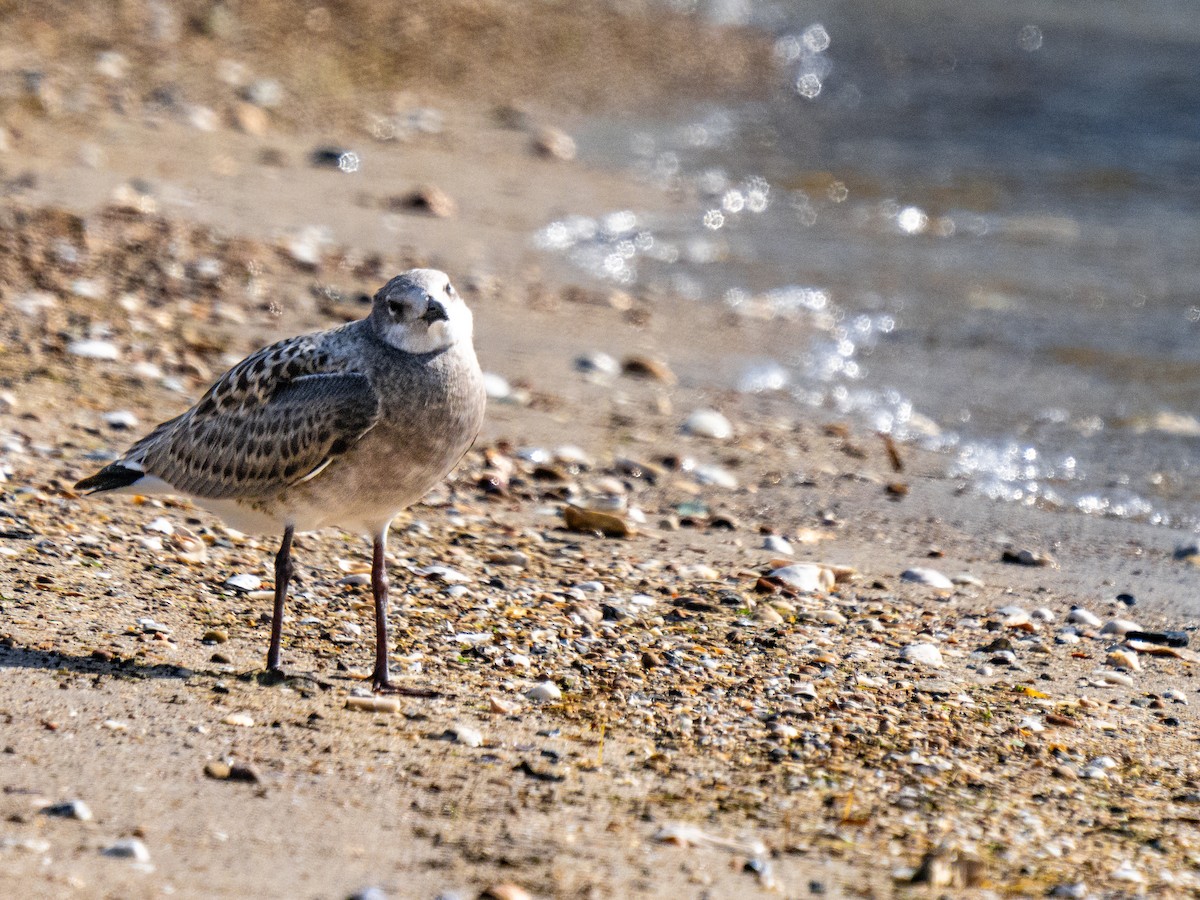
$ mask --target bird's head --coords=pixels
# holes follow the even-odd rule
[[[375,294],[371,320],[379,336],[387,343],[405,352],[417,354],[436,352],[460,343],[470,344],[473,333],[473,321],[471,312],[443,272],[431,269],[412,269],[393,278]]]

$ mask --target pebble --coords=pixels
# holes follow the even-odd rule
[[[489,886],[480,893],[478,900],[532,900],[532,895],[516,884],[509,882],[505,882]]]
[[[1137,884],[1143,884],[1146,880],[1145,876],[1139,871],[1135,869],[1130,861],[1125,861],[1120,867],[1113,872],[1111,876],[1114,880]]]
[[[247,85],[243,92],[243,97],[249,102],[257,106],[269,109],[279,108],[283,100],[283,88],[280,82],[271,78],[259,78]]]
[[[119,410],[104,414],[103,421],[110,427],[116,430],[124,430],[136,428],[139,424],[139,421],[135,414],[128,410]]]
[[[803,563],[798,563],[774,569],[769,573],[769,577],[779,580],[793,590],[803,593],[823,592],[832,588],[835,581],[833,574],[826,568],[815,564]]]
[[[245,134],[260,137],[266,135],[269,129],[269,115],[263,107],[247,102],[242,102],[235,106],[233,112],[233,121],[238,130]]]
[[[609,537],[625,538],[634,534],[635,530],[630,522],[615,513],[596,510],[584,509],[567,504],[562,510],[564,521],[567,528],[572,531],[586,533],[599,533]]]
[[[1101,621],[1095,614],[1084,608],[1076,606],[1072,608],[1067,617],[1067,621],[1074,624],[1079,624],[1098,629],[1101,625]]]
[[[1119,672],[1106,670],[1099,673],[1101,681],[1110,685],[1117,685],[1131,687],[1135,684],[1133,678],[1126,674]]]
[[[40,812],[45,815],[63,818],[69,818],[84,822],[91,821],[94,817],[90,808],[83,800],[73,799],[42,808]]]
[[[570,161],[575,159],[577,151],[576,144],[573,138],[565,132],[557,128],[545,126],[538,129],[533,136],[532,146],[537,155],[550,159],[565,161]]]
[[[830,625],[839,626],[847,624],[847,617],[835,609],[823,609],[811,614],[813,619],[823,624]]]
[[[489,708],[492,713],[504,715],[510,715],[516,712],[520,707],[520,703],[494,695],[489,696],[489,697]]]
[[[247,593],[258,590],[262,585],[262,580],[256,576],[248,573],[239,573],[230,577],[224,582],[224,586],[240,593]]]
[[[574,367],[577,371],[591,375],[605,377],[615,377],[620,373],[621,369],[620,363],[613,357],[608,354],[596,351],[581,355],[574,360]]]
[[[99,339],[84,339],[71,342],[66,349],[68,353],[83,358],[108,361],[117,361],[121,355],[119,348],[111,341]]]
[[[318,226],[307,226],[290,235],[285,241],[284,248],[295,263],[309,269],[315,269],[320,266],[324,256],[326,246],[330,241],[330,235],[328,229]]]
[[[510,399],[513,395],[513,390],[507,379],[497,373],[485,372],[483,375],[485,391],[489,400],[504,401]]]
[[[526,692],[524,696],[533,701],[542,702],[556,701],[562,699],[562,692],[552,681],[543,681],[535,685]]]
[[[727,440],[733,436],[733,427],[729,420],[720,412],[710,409],[699,409],[692,413],[685,422],[682,429],[687,433],[696,436],[710,438],[716,440]]]
[[[149,862],[151,857],[147,847],[141,840],[134,838],[126,838],[118,841],[104,848],[100,851],[103,855],[114,858],[127,859],[144,864]]]
[[[447,729],[446,733],[454,742],[459,743],[472,748],[477,748],[483,745],[483,737],[480,731],[468,725],[460,723],[456,723]]]
[[[770,552],[787,556],[793,555],[794,551],[790,543],[781,536],[772,534],[765,537],[761,548]]]
[[[1188,705],[1187,697],[1181,692],[1173,689],[1168,689],[1162,693],[1162,698],[1177,704]]]
[[[955,588],[953,582],[944,574],[931,568],[919,567],[913,567],[902,572],[900,576],[901,580],[926,585],[940,591],[951,591]]]
[[[1006,563],[1034,567],[1043,567],[1058,568],[1057,563],[1049,554],[1028,549],[1017,550],[1007,549],[1002,552],[1001,561]]]
[[[1069,900],[1082,900],[1089,895],[1087,884],[1084,882],[1074,882],[1056,885],[1050,892],[1049,897],[1069,898]]]
[[[1129,632],[1141,630],[1141,626],[1136,623],[1129,620],[1121,619],[1113,619],[1104,624],[1100,634],[1109,635],[1115,635],[1119,637],[1124,637]]]
[[[928,643],[917,643],[905,646],[901,651],[900,655],[902,659],[908,662],[931,667],[940,667],[945,664],[938,646]]]
[[[394,211],[412,210],[425,213],[436,218],[454,218],[457,213],[457,202],[445,190],[433,185],[423,185],[406,194],[388,200],[388,207]]]
[[[371,712],[399,713],[401,708],[399,698],[393,697],[359,696],[351,696],[346,699],[345,705],[346,709]]]
[[[99,53],[96,60],[95,71],[102,76],[111,80],[118,81],[123,79],[128,75],[129,67],[128,57],[119,52],[110,50]]]
[[[175,530],[173,523],[165,517],[160,516],[145,525],[144,530],[163,534],[168,536],[173,534]]]
[[[222,644],[228,642],[229,636],[225,629],[214,628],[206,630],[201,639],[202,643],[217,644]]]
[[[251,727],[255,724],[253,719],[249,714],[242,712],[235,712],[227,715],[221,721],[222,724],[238,727]]]
[[[1106,664],[1116,669],[1124,668],[1133,671],[1139,671],[1141,667],[1136,653],[1123,649],[1117,649],[1110,652],[1106,658]]]
[[[678,380],[673,371],[662,361],[651,357],[643,356],[630,356],[623,360],[621,368],[622,374],[632,377],[658,381],[670,385],[676,384]]]

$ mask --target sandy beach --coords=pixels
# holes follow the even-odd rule
[[[1198,580],[1188,535],[1160,527],[992,502],[965,491],[941,455],[890,441],[776,393],[727,389],[738,359],[786,354],[803,323],[589,282],[535,248],[529,237],[560,214],[683,209],[696,200],[572,158],[563,140],[586,117],[644,115],[682,102],[766,91],[771,44],[756,34],[590,3],[517,29],[511,3],[415,4],[404,33],[440,35],[438,69],[374,67],[362,82],[348,75],[351,52],[382,53],[369,34],[396,24],[314,11],[274,43],[262,37],[274,4],[194,5],[155,25],[159,4],[139,4],[96,45],[78,42],[50,4],[30,6],[4,37],[0,225],[0,895],[31,897],[579,897],[1194,896],[1200,889],[1200,771],[1194,638],[1179,610]],[[392,525],[393,671],[409,693],[376,701],[367,691],[373,644],[367,544],[337,530],[297,536],[281,684],[263,678],[276,535],[240,535],[182,499],[77,496],[70,487],[157,423],[186,409],[226,367],[267,342],[363,316],[363,296],[413,264],[445,268],[475,312],[477,352],[493,383],[484,433],[449,481]],[[322,67],[303,65],[304,34],[320,36]],[[492,23],[482,63],[473,24]],[[528,78],[532,61],[554,78]]]

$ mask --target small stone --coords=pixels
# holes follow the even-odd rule
[[[510,715],[516,712],[520,707],[519,703],[493,695],[489,696],[489,708],[492,713],[504,715]]]
[[[106,425],[116,430],[124,430],[138,427],[139,421],[135,414],[128,410],[119,410],[104,414],[103,419]]]
[[[716,440],[727,440],[733,436],[733,430],[732,425],[724,415],[712,409],[700,409],[692,413],[684,423],[683,429],[686,433],[696,436],[710,438]]]
[[[648,669],[660,667],[663,663],[662,659],[658,654],[651,650],[646,650],[642,652],[641,661],[642,668]]]
[[[632,377],[658,381],[670,385],[677,383],[677,378],[671,369],[662,361],[654,358],[643,356],[630,356],[622,361],[622,374]]]
[[[509,400],[513,394],[513,390],[507,379],[496,373],[485,372],[483,375],[485,391],[489,400],[502,401]]]
[[[794,551],[790,543],[781,536],[772,534],[765,537],[761,548],[770,552],[787,556],[793,555]]]
[[[1116,669],[1126,669],[1132,671],[1139,671],[1141,667],[1136,653],[1123,649],[1117,649],[1110,652],[1106,658],[1106,664]]]
[[[213,133],[219,130],[221,126],[221,119],[217,112],[210,107],[196,104],[189,107],[186,113],[188,123],[197,130],[207,133]]]
[[[755,620],[770,625],[782,624],[785,620],[781,614],[769,605],[761,604],[754,611],[753,616]]]
[[[45,815],[63,818],[69,818],[81,821],[91,821],[94,817],[89,807],[83,800],[74,799],[42,808],[40,812]]]
[[[823,624],[838,626],[847,624],[847,618],[841,613],[834,609],[825,609],[812,613],[812,618]]]
[[[73,355],[89,359],[112,361],[118,360],[121,354],[117,346],[112,341],[97,339],[85,339],[71,342],[67,348],[67,352]]]
[[[101,854],[110,857],[131,860],[135,862],[144,864],[150,862],[150,854],[147,847],[141,840],[134,838],[120,840],[102,849]]]
[[[120,52],[109,50],[98,54],[95,66],[96,72],[102,76],[114,81],[122,80],[128,75],[129,67],[129,59]]]
[[[270,78],[260,78],[250,83],[243,91],[243,97],[250,103],[266,109],[273,109],[279,107],[283,100],[283,88],[281,82]]]
[[[1114,635],[1119,637],[1123,637],[1131,632],[1141,631],[1141,626],[1136,623],[1129,620],[1119,619],[1112,619],[1106,623],[1101,630],[1101,634],[1106,635]]]
[[[1128,675],[1120,672],[1106,670],[1101,672],[1099,676],[1102,682],[1112,685],[1116,685],[1130,687],[1134,686],[1134,679]]]
[[[399,713],[401,708],[399,699],[395,697],[351,696],[346,699],[345,708],[359,711],[389,713]]]
[[[1079,624],[1094,628],[1098,628],[1102,625],[1100,619],[1094,614],[1085,608],[1074,606],[1068,614],[1067,621],[1074,624]]]
[[[918,643],[905,646],[900,653],[901,659],[908,662],[931,667],[940,667],[944,665],[942,654],[937,646],[929,643]]]
[[[248,573],[239,573],[230,577],[224,582],[224,586],[240,593],[247,593],[258,590],[262,584],[262,580],[256,576]]]
[[[1113,880],[1121,881],[1133,884],[1143,884],[1146,880],[1145,876],[1139,871],[1133,867],[1131,861],[1125,861],[1118,869],[1113,872],[1111,876]]]
[[[954,585],[952,581],[942,573],[934,569],[923,567],[913,567],[902,572],[900,576],[901,580],[926,585],[938,591],[953,591]]]
[[[508,882],[491,885],[479,894],[479,900],[532,900],[531,895],[522,888],[515,884]]]
[[[562,130],[552,127],[546,126],[538,129],[533,136],[532,145],[535,152],[542,157],[564,161],[570,161],[575,159],[577,151],[576,144],[573,138]]]
[[[799,563],[772,570],[767,577],[780,581],[789,588],[797,592],[806,593],[822,592],[831,589],[835,581],[833,574],[823,566],[807,563]]]
[[[597,351],[585,354],[576,358],[574,362],[574,368],[578,371],[589,375],[605,377],[614,377],[620,373],[621,369],[620,365],[616,359],[605,353]]]
[[[241,102],[236,105],[233,111],[233,121],[238,130],[245,134],[262,137],[269,131],[269,115],[263,107],[247,102]]]
[[[450,195],[440,188],[432,185],[424,185],[406,194],[391,198],[387,204],[389,209],[395,212],[410,211],[420,211],[437,218],[453,218],[457,213],[457,203]]]
[[[473,748],[477,748],[483,745],[483,737],[480,731],[468,725],[461,723],[455,723],[444,733],[455,742]]]
[[[201,641],[208,644],[222,644],[228,642],[229,638],[228,633],[223,629],[217,628],[208,629],[202,636]]]
[[[1173,689],[1169,689],[1163,692],[1162,697],[1164,699],[1180,705],[1188,705],[1187,697],[1181,692]]]
[[[221,721],[222,724],[238,727],[251,727],[255,725],[254,720],[249,714],[242,712],[235,712],[227,715]]]
[[[1002,552],[1001,561],[1006,563],[1034,567],[1043,567],[1058,568],[1057,563],[1049,554],[1028,549],[1015,550],[1007,549]]]
[[[631,524],[620,516],[613,513],[586,509],[568,505],[563,508],[563,517],[567,528],[572,531],[587,533],[598,532],[608,537],[626,538],[634,534],[635,530]]]
[[[145,531],[154,532],[169,536],[173,534],[175,530],[173,523],[166,518],[161,516],[156,518],[144,526]]]
[[[1056,885],[1050,892],[1049,897],[1069,898],[1069,900],[1082,900],[1088,896],[1088,888],[1086,882],[1075,882]]]
[[[543,681],[535,685],[526,692],[525,696],[532,701],[542,702],[556,701],[562,699],[562,692],[552,681]]]
[[[319,226],[308,226],[292,234],[285,240],[284,247],[293,261],[305,269],[318,269],[324,257],[325,249],[330,240],[330,234],[327,229]]]

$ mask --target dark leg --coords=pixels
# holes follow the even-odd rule
[[[291,557],[291,550],[294,528],[289,524],[284,533],[280,548],[275,558],[274,604],[270,644],[267,661],[267,672],[280,672],[280,648],[284,607],[288,586],[294,572]]]
[[[374,689],[378,691],[390,691],[392,686],[389,678],[387,617],[388,601],[388,581],[385,558],[387,526],[375,538],[373,544],[372,575],[371,579],[375,605],[376,651],[375,667],[372,678]]]

